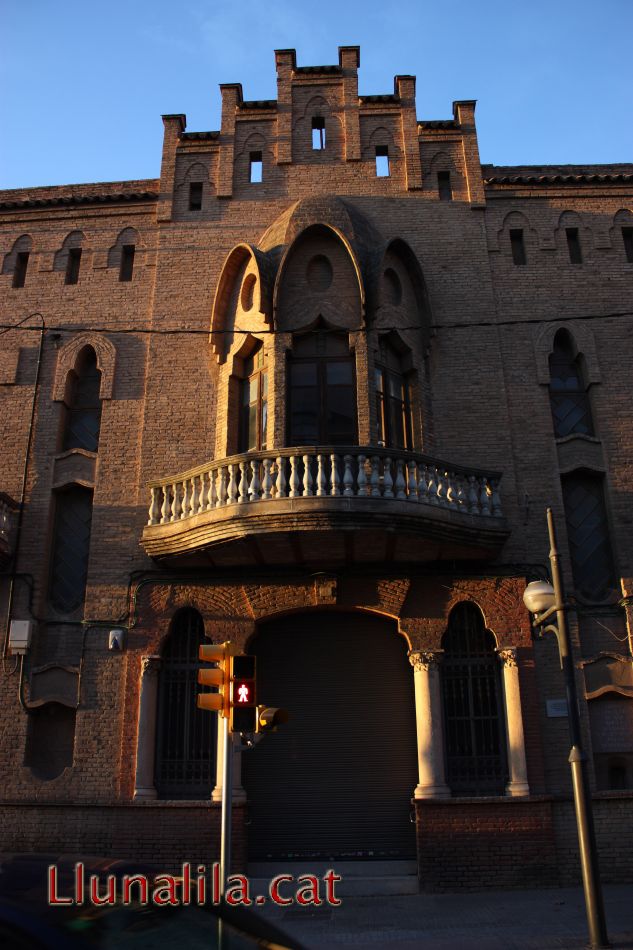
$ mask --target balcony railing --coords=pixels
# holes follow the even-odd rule
[[[297,447],[265,452],[249,453],[211,462],[178,475],[151,482],[148,526],[168,525],[231,506],[262,505],[278,499],[337,498],[372,499],[387,506],[395,501],[447,509],[465,517],[503,518],[499,489],[501,474],[452,465],[424,455],[378,448],[357,447]]]

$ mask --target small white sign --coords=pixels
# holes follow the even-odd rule
[[[548,718],[552,718],[567,717],[567,703],[566,699],[546,700],[547,714]]]

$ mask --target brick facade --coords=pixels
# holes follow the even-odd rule
[[[0,686],[5,848],[12,850],[68,850],[155,858],[167,864],[210,859],[218,826],[218,806],[209,801],[134,801],[143,657],[162,654],[174,615],[183,607],[199,611],[207,638],[247,649],[261,622],[296,612],[372,613],[396,624],[405,650],[439,653],[453,608],[464,602],[476,604],[497,648],[516,648],[529,796],[415,801],[420,878],[423,889],[567,883],[576,846],[571,807],[566,718],[552,716],[548,702],[565,695],[554,641],[533,642],[521,592],[547,565],[545,506],[554,508],[567,590],[574,585],[560,476],[589,471],[602,480],[615,577],[605,596],[570,615],[592,783],[597,779],[596,822],[604,866],[631,880],[633,757],[630,623],[633,565],[628,497],[631,472],[630,303],[633,278],[633,165],[504,167],[480,164],[473,101],[455,102],[451,120],[417,119],[414,76],[396,76],[393,94],[358,97],[359,49],[342,47],[337,66],[299,67],[293,50],[276,51],[278,98],[245,102],[240,85],[223,85],[221,130],[188,133],[185,115],[166,115],[160,179],[0,191],[0,239],[3,337],[0,358],[2,543],[13,554],[0,578],[0,604],[5,622],[34,619],[34,638],[25,660],[6,652]],[[320,326],[346,340],[353,370],[355,443],[335,464],[341,495],[313,461],[314,489],[292,498],[288,398],[296,340]],[[75,485],[93,491],[85,602],[65,613],[51,603],[56,499]],[[239,420],[245,363],[261,341],[268,375],[267,420],[259,460],[270,454],[271,492],[252,482],[246,504],[220,502],[234,467],[245,500],[250,461],[241,451]],[[549,396],[549,358],[559,329],[568,330],[583,361],[594,432],[555,438]],[[412,444],[385,463],[389,447],[381,444],[375,381],[386,341],[392,346],[407,381]],[[62,447],[74,376],[87,346],[97,355],[101,420],[97,450]],[[39,755],[37,711],[53,704],[75,711],[69,763],[46,779],[24,760]],[[243,804],[236,806],[236,866],[248,862],[248,819]],[[510,232],[522,232],[526,264],[513,263]],[[68,254],[81,248],[78,281],[67,283]],[[127,631],[124,653],[107,649],[113,627]],[[359,481],[372,465],[381,507]],[[568,230],[577,232],[583,262],[570,263]],[[323,120],[325,148],[312,148],[312,120]],[[451,200],[439,200],[438,172],[450,174]],[[585,690],[593,666],[606,669],[598,691]],[[376,150],[388,155],[390,175],[376,176]],[[15,286],[19,255],[29,253],[23,286]],[[251,161],[261,154],[263,181],[249,181]],[[131,280],[122,279],[122,258],[134,246]],[[495,510],[495,473],[501,473],[502,516]],[[384,492],[387,465],[393,464],[394,499]],[[191,184],[201,185],[201,208],[190,207]],[[156,842],[149,855],[141,844],[151,832]],[[288,489],[280,495],[281,470],[288,472]],[[328,443],[321,467],[337,453]]]

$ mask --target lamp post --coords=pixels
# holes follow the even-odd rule
[[[534,626],[542,628],[542,633],[553,632],[557,638],[566,691],[568,721],[571,744],[570,761],[586,910],[592,950],[610,946],[607,934],[593,819],[592,804],[586,768],[586,755],[583,750],[572,648],[566,618],[567,605],[565,604],[552,509],[547,507],[547,518],[550,548],[549,555],[553,585],[540,581],[529,583],[523,595],[525,606],[534,616]],[[545,623],[555,615],[555,622]]]

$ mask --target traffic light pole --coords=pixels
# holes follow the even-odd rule
[[[220,870],[220,898],[224,899],[226,892],[226,882],[231,869],[232,800],[233,778],[233,747],[232,734],[229,728],[229,716],[224,716],[223,721],[223,772],[221,810]],[[220,914],[218,918],[218,944],[219,950],[223,950],[225,946],[223,922]]]

